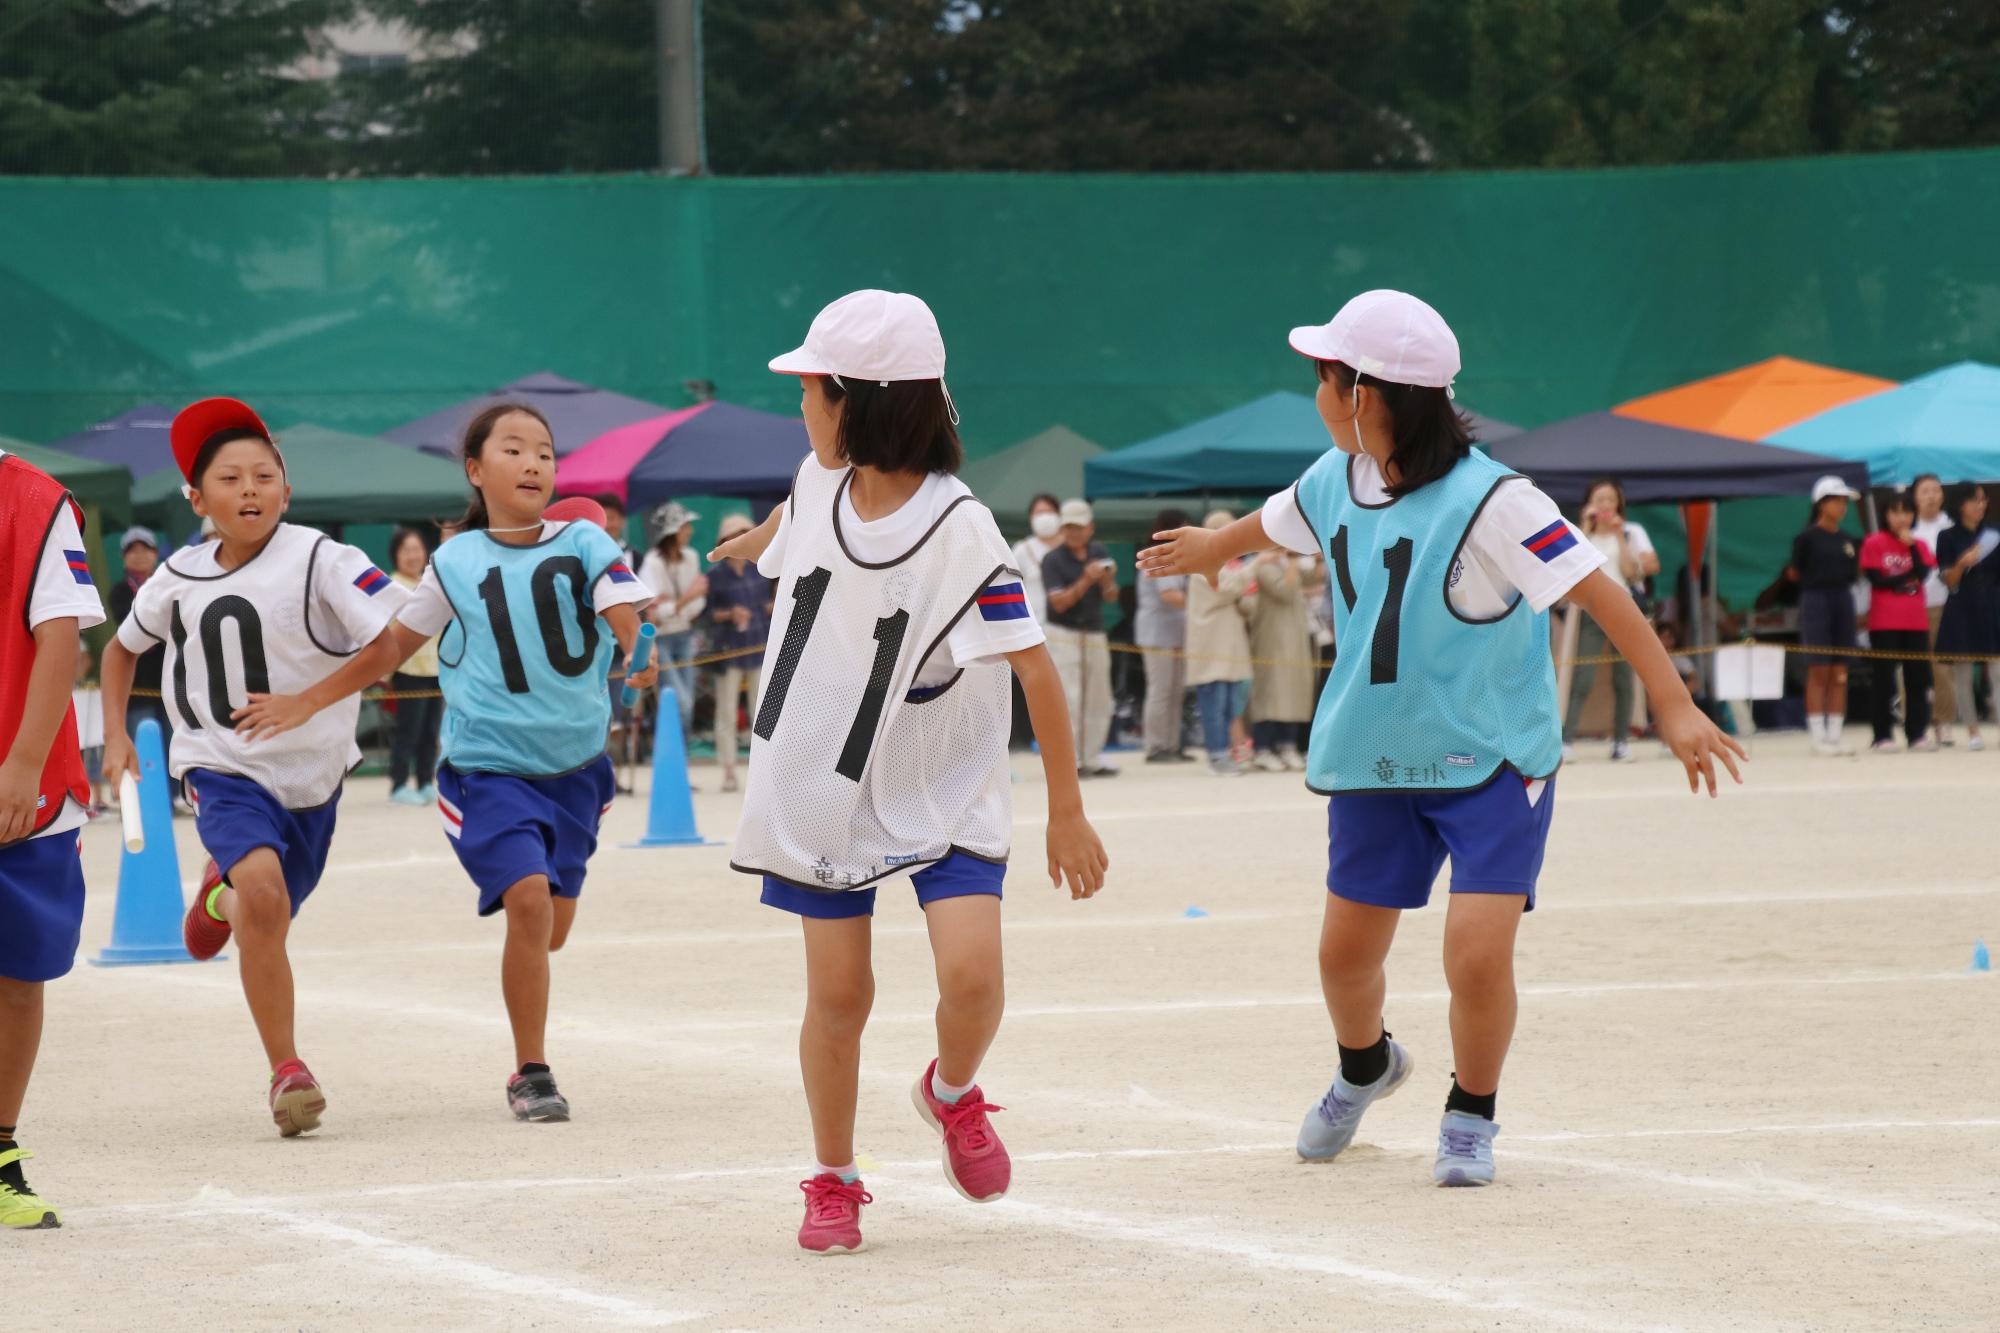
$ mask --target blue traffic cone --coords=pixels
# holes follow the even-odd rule
[[[1977,972],[1986,972],[1991,971],[1991,959],[1987,944],[1982,940],[1976,940],[1973,952],[1970,970]]]
[[[676,694],[670,686],[659,690],[658,722],[656,726],[647,831],[633,847],[699,846],[715,844],[703,838],[698,831],[693,810]]]
[[[139,723],[135,744],[140,766],[138,785],[144,841],[143,850],[122,852],[112,940],[91,962],[99,966],[193,962],[182,941],[183,903],[161,726],[150,718]]]

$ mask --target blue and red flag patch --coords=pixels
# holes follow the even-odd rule
[[[987,621],[1001,621],[1029,618],[1030,614],[1022,583],[992,584],[976,599],[982,618]]]
[[[613,564],[607,571],[607,577],[615,584],[624,584],[636,582],[636,577],[625,562],[621,561]]]
[[[1524,540],[1521,545],[1545,563],[1550,563],[1577,545],[1577,538],[1566,520],[1558,519],[1548,527]]]
[[[390,579],[380,570],[372,565],[352,580],[355,586],[369,596],[373,596],[389,585]]]
[[[89,586],[92,582],[87,555],[82,550],[64,550],[67,564],[76,583]]]

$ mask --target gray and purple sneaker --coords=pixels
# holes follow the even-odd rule
[[[1438,1153],[1434,1168],[1434,1181],[1441,1186],[1480,1186],[1492,1183],[1496,1175],[1492,1143],[1500,1128],[1494,1121],[1462,1111],[1447,1111],[1441,1122]]]
[[[1374,1102],[1390,1096],[1407,1081],[1414,1069],[1414,1062],[1403,1047],[1390,1038],[1388,1067],[1380,1078],[1366,1086],[1356,1086],[1337,1073],[1327,1093],[1306,1115],[1297,1139],[1297,1152],[1302,1161],[1329,1162],[1349,1145],[1364,1113]]]

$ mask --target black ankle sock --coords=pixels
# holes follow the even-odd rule
[[[1385,1030],[1374,1044],[1360,1048],[1338,1047],[1341,1075],[1350,1084],[1359,1087],[1374,1083],[1386,1073],[1389,1059],[1389,1033]]]
[[[1447,1112],[1457,1111],[1478,1116],[1490,1120],[1495,1119],[1497,1092],[1481,1095],[1470,1094],[1461,1088],[1454,1074],[1453,1081],[1445,1106]]]
[[[550,1066],[544,1063],[530,1062],[522,1064],[518,1073],[523,1076],[538,1073],[546,1074],[551,1072]]]

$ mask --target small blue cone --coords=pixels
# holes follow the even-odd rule
[[[122,852],[112,940],[91,962],[99,966],[194,962],[185,949],[182,936],[183,901],[161,729],[156,721],[147,718],[139,724],[135,745],[141,769],[138,784],[144,841],[141,852]]]
[[[1991,959],[1987,944],[1982,940],[1976,940],[1973,952],[1970,970],[1977,972],[1991,972]]]
[[[1207,918],[1210,914],[1205,910],[1195,906],[1190,906],[1184,910],[1184,917],[1191,919]]]
[[[656,727],[647,832],[633,847],[663,847],[717,845],[701,836],[697,828],[691,798],[684,745],[680,729],[676,692],[671,687],[659,690],[659,723]]]

